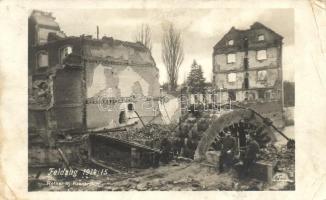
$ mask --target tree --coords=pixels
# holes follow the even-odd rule
[[[135,36],[135,40],[136,42],[140,42],[142,44],[151,51],[152,51],[152,47],[151,34],[151,30],[148,24],[142,24],[138,29],[138,30]]]
[[[180,66],[182,63],[184,59],[184,54],[182,41],[181,37],[181,33],[177,30],[175,29],[173,24],[169,24],[166,28],[165,26],[162,41],[162,59],[165,66],[166,67],[171,91],[175,91],[177,87],[178,75]]]
[[[205,86],[206,86],[205,82],[205,78],[204,78],[202,69],[201,65],[197,64],[196,60],[194,60],[191,66],[191,70],[187,78],[187,81],[189,92],[194,94],[195,93],[199,93],[204,94],[205,92]]]

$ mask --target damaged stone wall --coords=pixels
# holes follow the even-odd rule
[[[222,99],[222,103],[227,103],[230,99],[234,101],[241,102],[267,117],[270,117],[276,123],[278,127],[282,127],[284,123],[282,123],[283,94],[282,80],[283,82],[282,71],[282,41],[283,37],[279,35],[267,27],[257,21],[249,29],[243,30],[235,29],[233,26],[214,47],[213,58],[213,85],[216,89],[223,88],[224,95],[229,97]],[[235,54],[235,62],[227,62],[228,54]]]
[[[277,48],[272,48],[267,50],[267,60],[257,61],[256,56],[256,51],[249,51],[249,69],[256,69],[254,70],[248,70],[249,88],[256,88],[275,87],[275,84],[281,82],[281,70],[277,64],[278,60],[277,56],[274,54],[277,54]],[[224,59],[218,61],[219,65],[218,65],[221,70],[215,75],[216,85],[217,88],[238,89],[244,89],[245,72],[239,67],[243,65],[243,62],[241,65],[231,64],[227,64],[226,60]],[[258,71],[262,71],[265,70],[267,74],[266,75],[267,79],[261,82],[258,78]],[[228,75],[231,73],[236,73],[236,81],[232,82],[228,80]],[[227,56],[223,54],[216,56],[223,57]],[[222,69],[227,69],[228,72],[222,71]],[[237,61],[238,60],[242,59],[240,58],[237,57]],[[232,71],[235,69],[240,69],[236,71]],[[279,87],[279,85],[276,86]]]
[[[125,124],[137,122],[140,124],[138,117],[133,111],[134,109],[141,116],[144,123],[149,122],[159,115],[159,106],[157,100],[150,100],[160,97],[160,90],[158,70],[148,50],[142,49],[138,46],[130,46],[130,43],[125,43],[117,42],[106,39],[99,43],[90,43],[85,46],[86,56],[91,58],[86,62],[86,76],[87,98],[86,110],[87,118],[87,127],[91,129],[110,128],[121,126]],[[123,112],[127,119],[121,124],[121,112]],[[128,109],[129,104],[132,104],[132,110]],[[113,47],[117,45],[116,49]]]
[[[56,120],[58,129],[62,130],[79,129],[84,129],[83,118],[83,113],[84,107],[83,103],[85,99],[83,96],[83,87],[82,70],[78,69],[65,68],[57,71],[54,83],[55,89],[55,105],[54,107],[56,116]]]
[[[151,97],[156,98],[160,96],[159,74],[149,50],[139,43],[126,42],[106,37],[99,40],[83,35],[79,37],[66,37],[50,13],[38,12],[33,12],[29,19],[28,79],[29,107],[29,163],[34,165],[53,164],[62,164],[62,159],[58,153],[58,147],[62,150],[71,162],[78,162],[85,153],[85,146],[74,140],[85,133],[89,129],[98,129],[114,127],[139,121],[135,111],[142,117],[143,122],[147,123],[160,115],[157,100],[152,101]],[[93,100],[110,97],[117,99],[137,96],[136,101],[110,102],[101,110],[99,104],[92,104]],[[127,119],[122,123],[120,119],[122,109]],[[115,111],[108,111],[106,106],[114,106]]]
[[[218,54],[213,57],[214,63],[214,67],[215,71],[224,71],[237,70],[241,70],[243,67],[243,61],[245,56],[245,52],[241,51],[243,52],[234,52],[236,57],[236,59],[234,63],[227,63],[227,54]]]
[[[29,52],[30,80],[29,86],[37,79],[36,74],[44,74],[45,77],[52,73],[53,79],[53,90],[48,90],[54,92],[54,117],[60,130],[84,129],[85,127],[94,128],[114,127],[119,125],[119,117],[121,108],[126,108],[129,102],[119,103],[104,105],[104,110],[108,110],[108,106],[114,106],[115,112],[102,111],[98,103],[89,103],[97,100],[103,96],[105,100],[107,97],[116,98],[137,96],[137,102],[132,102],[134,108],[143,118],[144,122],[151,121],[154,117],[159,115],[159,108],[157,100],[152,102],[144,99],[157,98],[160,94],[160,88],[158,80],[159,74],[154,61],[149,51],[140,44],[134,43],[124,42],[107,38],[100,40],[96,40],[81,36],[80,38],[74,37],[70,37],[49,42],[49,43],[31,48]],[[36,59],[34,55],[41,51],[48,52],[49,66],[44,68],[38,68]],[[60,59],[61,49],[67,46],[72,47],[72,52],[63,63]],[[138,118],[135,114],[129,112],[131,118]],[[29,89],[32,91],[33,85]]]
[[[35,110],[45,109],[53,106],[54,101],[53,94],[53,76],[49,76],[47,77],[33,78],[35,79],[30,82],[31,88],[30,88],[28,97],[29,107]]]
[[[257,60],[257,50],[249,50],[248,53],[248,61],[249,63],[248,68],[250,69],[254,69],[266,67],[279,67],[278,63],[281,56],[280,54],[279,47],[269,47],[265,49],[266,51],[266,53],[267,59],[263,60]]]
[[[153,58],[152,58],[150,53],[147,49],[147,51],[142,47],[138,44],[116,40],[112,38],[110,38],[104,37],[101,42],[100,44],[97,44],[89,42],[86,46],[86,50],[85,54],[92,57],[103,58],[107,58],[118,61],[126,61],[130,63],[131,64],[146,64],[155,65]]]
[[[65,165],[75,163],[84,163],[88,161],[88,148],[89,144],[88,141],[88,137],[83,137],[75,139],[69,141],[67,140],[58,140],[55,146],[48,146],[41,142],[37,143],[30,140],[28,155],[28,159],[29,167],[50,166],[55,166],[62,167]],[[68,161],[68,163],[64,162]],[[60,150],[62,153],[61,155]]]

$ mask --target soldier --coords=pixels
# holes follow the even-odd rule
[[[155,168],[159,167],[160,155],[160,153],[154,152],[152,154],[152,167]]]
[[[166,135],[162,140],[160,145],[161,155],[160,160],[165,164],[169,163],[171,159],[171,143],[167,137]]]
[[[224,170],[224,165],[225,163],[228,167],[229,166],[233,164],[234,157],[237,147],[236,139],[235,138],[231,136],[231,132],[230,131],[226,131],[224,139],[223,137],[221,141],[222,148],[221,153],[219,159],[219,171],[221,174]]]
[[[190,139],[187,137],[184,138],[183,149],[183,156],[189,158],[193,157],[192,156],[191,152],[191,148],[192,144]]]
[[[257,159],[257,155],[259,152],[259,145],[255,139],[254,139],[252,135],[248,134],[246,135],[247,145],[244,159],[243,170],[242,172],[244,176],[248,175],[250,168],[256,161]]]
[[[176,156],[180,156],[181,154],[181,152],[183,144],[183,139],[179,137],[176,137],[175,141],[174,139],[174,155]]]

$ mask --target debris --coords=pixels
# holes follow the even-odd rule
[[[175,158],[176,161],[183,162],[189,162],[187,163],[192,162],[193,162],[193,159],[188,158],[180,156],[179,156]]]
[[[70,168],[70,164],[69,161],[62,150],[59,148],[57,149],[61,157],[64,162],[65,167]]]
[[[105,133],[108,135],[117,139],[129,141],[137,143],[148,146],[152,148],[156,148],[159,149],[161,141],[164,138],[168,138],[171,142],[174,137],[172,130],[171,132],[172,126],[172,125],[149,124],[148,124],[143,127],[139,129],[131,129],[133,128],[118,130],[118,129],[113,131],[109,130]]]
[[[122,172],[112,167],[108,166],[105,164],[103,163],[105,162],[98,161],[94,159],[91,158],[90,161],[95,164],[101,167],[103,167],[110,170],[110,171],[116,173],[120,173],[118,174],[122,173]]]

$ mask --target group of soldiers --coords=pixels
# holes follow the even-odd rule
[[[237,152],[238,144],[236,139],[232,136],[230,131],[226,131],[228,132],[225,132],[225,137],[222,138],[220,142],[221,144],[221,153],[219,159],[219,171],[220,173],[224,172],[226,166],[227,167],[231,167],[236,163],[238,162],[240,157],[238,151]],[[243,163],[240,172],[242,177],[243,176],[247,176],[252,165],[256,162],[258,153],[259,153],[259,145],[255,139],[254,140],[253,134],[248,133],[247,135],[246,133],[246,146],[244,154],[242,159]]]
[[[221,146],[221,150],[219,158],[218,167],[220,173],[224,172],[226,168],[230,168],[237,163],[242,163],[240,171],[240,176],[247,176],[252,165],[256,162],[259,151],[259,146],[258,142],[254,138],[255,133],[246,133],[246,144],[244,152],[240,152],[238,149],[238,143],[236,138],[232,136],[231,131],[224,131],[224,137],[221,137],[219,142]],[[189,138],[185,137],[181,138],[177,138],[172,140],[166,137],[161,140],[160,149],[161,150],[160,161],[163,163],[167,163],[171,161],[175,156],[181,156],[191,158],[193,158],[194,151],[197,145],[198,144],[192,144],[195,142]]]
[[[173,157],[181,156],[183,157],[190,158],[192,159],[196,146],[197,148],[197,143],[193,140],[187,137],[182,137],[184,138],[179,137],[175,138],[172,140],[165,137],[165,138],[162,139],[160,146],[161,156],[161,160],[163,163],[167,163],[173,159]]]

